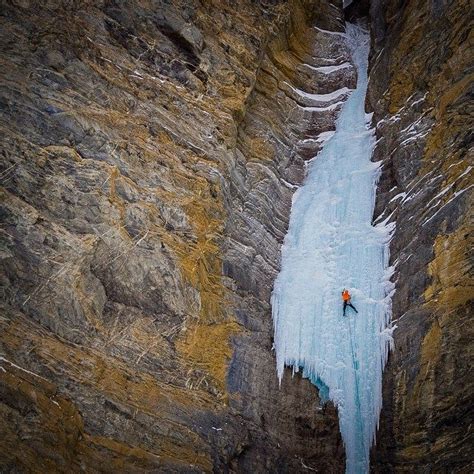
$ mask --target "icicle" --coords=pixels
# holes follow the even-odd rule
[[[386,362],[394,328],[390,328],[391,302],[394,286],[390,281],[394,268],[388,268],[389,253],[388,246],[394,227],[386,220],[374,227],[371,223],[374,207],[376,186],[380,175],[380,166],[370,161],[375,143],[374,131],[370,127],[370,115],[365,113],[364,104],[367,85],[367,63],[369,40],[368,33],[358,26],[347,24],[347,37],[358,72],[358,85],[344,105],[333,136],[327,141],[318,156],[310,162],[306,183],[295,193],[288,232],[282,251],[282,269],[275,283],[272,299],[278,377],[281,381],[285,365],[293,366],[295,371],[300,370],[338,406],[340,427],[346,450],[346,473],[364,473],[369,471],[369,450],[374,441],[382,402],[382,371]],[[350,308],[343,318],[341,294],[342,288],[349,288],[353,297],[352,302],[360,313],[354,314]]]

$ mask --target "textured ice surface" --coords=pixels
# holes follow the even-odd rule
[[[369,116],[365,114],[364,103],[367,85],[367,61],[369,42],[367,33],[358,26],[347,24],[347,37],[358,72],[358,84],[344,105],[336,126],[336,132],[325,144],[321,152],[310,163],[305,183],[295,192],[288,231],[282,250],[282,268],[275,283],[272,300],[278,375],[281,379],[285,365],[292,366],[295,371],[302,370],[304,375],[320,388],[320,394],[332,400],[338,406],[341,431],[346,450],[346,473],[363,473],[369,470],[369,450],[374,439],[382,402],[381,395],[382,370],[385,364],[391,339],[390,318],[390,299],[393,286],[389,281],[391,272],[388,266],[388,243],[392,227],[383,225],[372,226],[376,184],[379,174],[379,165],[370,161],[375,142],[374,133],[369,127]],[[345,286],[352,292],[352,302],[358,310],[358,315],[349,308],[343,318],[341,292]]]

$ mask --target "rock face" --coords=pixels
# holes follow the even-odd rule
[[[397,328],[394,333],[395,346],[385,373],[384,398],[380,429],[373,455],[373,472],[472,472],[474,455],[474,389],[472,373],[474,362],[473,332],[472,231],[473,177],[472,168],[472,100],[472,34],[470,30],[471,7],[468,1],[432,2],[377,0],[370,4],[373,40],[368,102],[373,111],[379,140],[375,152],[375,160],[384,160],[377,204],[378,220],[389,219],[397,224],[391,247],[392,264],[396,266],[396,291],[393,301],[393,318]]]
[[[334,406],[321,407],[316,389],[308,382],[287,372],[279,390],[272,351],[269,296],[278,267],[280,247],[287,227],[293,189],[304,177],[304,161],[314,155],[321,143],[318,134],[332,129],[340,106],[356,77],[340,35],[325,32],[343,30],[341,1],[321,0],[207,2],[146,0],[118,1],[48,1],[40,8],[36,1],[3,1],[0,16],[0,125],[2,148],[2,306],[0,348],[0,464],[2,472],[303,472],[308,469],[339,473],[345,465]],[[339,94],[317,97],[300,92],[326,94],[342,89]],[[314,69],[348,63],[345,67]]]

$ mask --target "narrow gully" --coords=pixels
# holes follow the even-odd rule
[[[393,286],[390,282],[391,270],[388,266],[389,253],[388,244],[394,226],[383,223],[372,225],[377,180],[380,174],[379,164],[371,161],[375,141],[374,132],[370,127],[370,116],[365,113],[364,105],[367,86],[367,65],[369,49],[369,36],[363,26],[346,23],[346,37],[358,75],[357,86],[345,103],[336,124],[336,131],[309,165],[306,180],[294,195],[289,226],[282,250],[282,267],[273,287],[272,302],[278,375],[281,379],[285,366],[292,366],[295,372],[301,370],[338,408],[340,428],[346,451],[346,473],[364,473],[369,471],[369,451],[374,440],[382,402],[382,374],[391,340],[390,321]],[[358,314],[349,309],[343,318],[341,294],[343,288],[349,288]]]

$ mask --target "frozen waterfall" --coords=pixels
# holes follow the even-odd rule
[[[381,406],[382,371],[386,362],[391,334],[389,328],[391,291],[388,244],[392,228],[384,223],[372,226],[376,186],[380,166],[370,160],[376,139],[364,109],[367,81],[369,38],[367,32],[359,26],[346,24],[346,35],[358,73],[357,87],[346,101],[336,125],[336,131],[315,159],[310,162],[305,182],[294,195],[289,228],[282,250],[282,269],[275,282],[272,300],[278,375],[281,379],[285,365],[292,366],[319,387],[321,395],[333,401],[339,409],[340,427],[346,451],[346,473],[364,473],[369,471],[369,451],[374,439]],[[349,308],[343,318],[341,292],[344,287],[351,291],[352,302],[360,313],[356,314]]]

